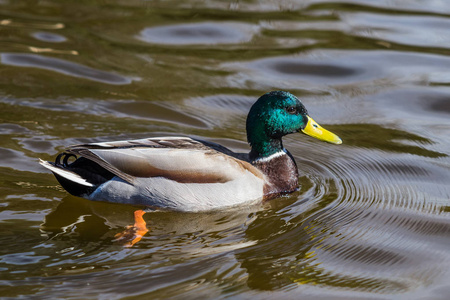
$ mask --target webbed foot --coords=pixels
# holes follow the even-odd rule
[[[143,218],[145,211],[143,210],[137,210],[134,212],[135,224],[133,225],[127,226],[124,231],[115,235],[115,241],[126,242],[122,245],[126,247],[131,247],[142,239],[143,236],[149,231]]]

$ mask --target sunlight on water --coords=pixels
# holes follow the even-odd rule
[[[344,299],[449,299],[450,239],[450,159],[450,75],[449,3],[442,1],[303,1],[213,2],[71,1],[0,1],[0,179],[2,188],[0,194],[0,266],[1,298],[152,298],[215,299],[219,298]],[[216,142],[240,152],[248,152],[245,129],[246,113],[257,98],[269,90],[288,90],[300,98],[316,121],[342,138],[343,145],[330,145],[297,133],[285,137],[282,145],[292,153],[299,167],[301,190],[260,205],[210,213],[186,213],[155,211],[144,215],[149,230],[136,245],[127,249],[116,237],[134,222],[134,206],[89,201],[68,195],[38,162],[38,158],[54,160],[57,153],[74,144],[164,136],[190,136]]]

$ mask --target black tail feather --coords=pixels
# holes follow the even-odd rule
[[[53,165],[57,167],[77,174],[93,185],[94,186],[87,186],[73,181],[53,172],[57,180],[66,191],[75,196],[82,196],[91,194],[98,186],[116,176],[96,163],[83,157],[78,158],[73,154],[64,152],[57,156]],[[68,161],[72,156],[76,159],[71,163]]]

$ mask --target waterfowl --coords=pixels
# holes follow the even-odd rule
[[[62,187],[71,194],[92,200],[141,205],[148,207],[182,211],[203,211],[220,209],[245,204],[251,204],[296,191],[298,187],[298,168],[292,156],[283,146],[282,137],[290,133],[301,132],[321,140],[336,144],[343,143],[338,136],[320,127],[308,114],[306,109],[299,99],[290,93],[281,91],[273,91],[262,96],[254,103],[249,112],[246,123],[247,139],[252,149],[248,154],[236,153],[223,146],[211,142],[185,137],[165,137],[111,142],[91,143],[72,146],[57,156],[55,163],[40,160],[40,164],[51,170]]]

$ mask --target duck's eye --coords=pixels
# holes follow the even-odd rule
[[[286,110],[287,112],[291,114],[295,114],[297,111],[296,107],[290,106],[292,107],[288,107]]]

